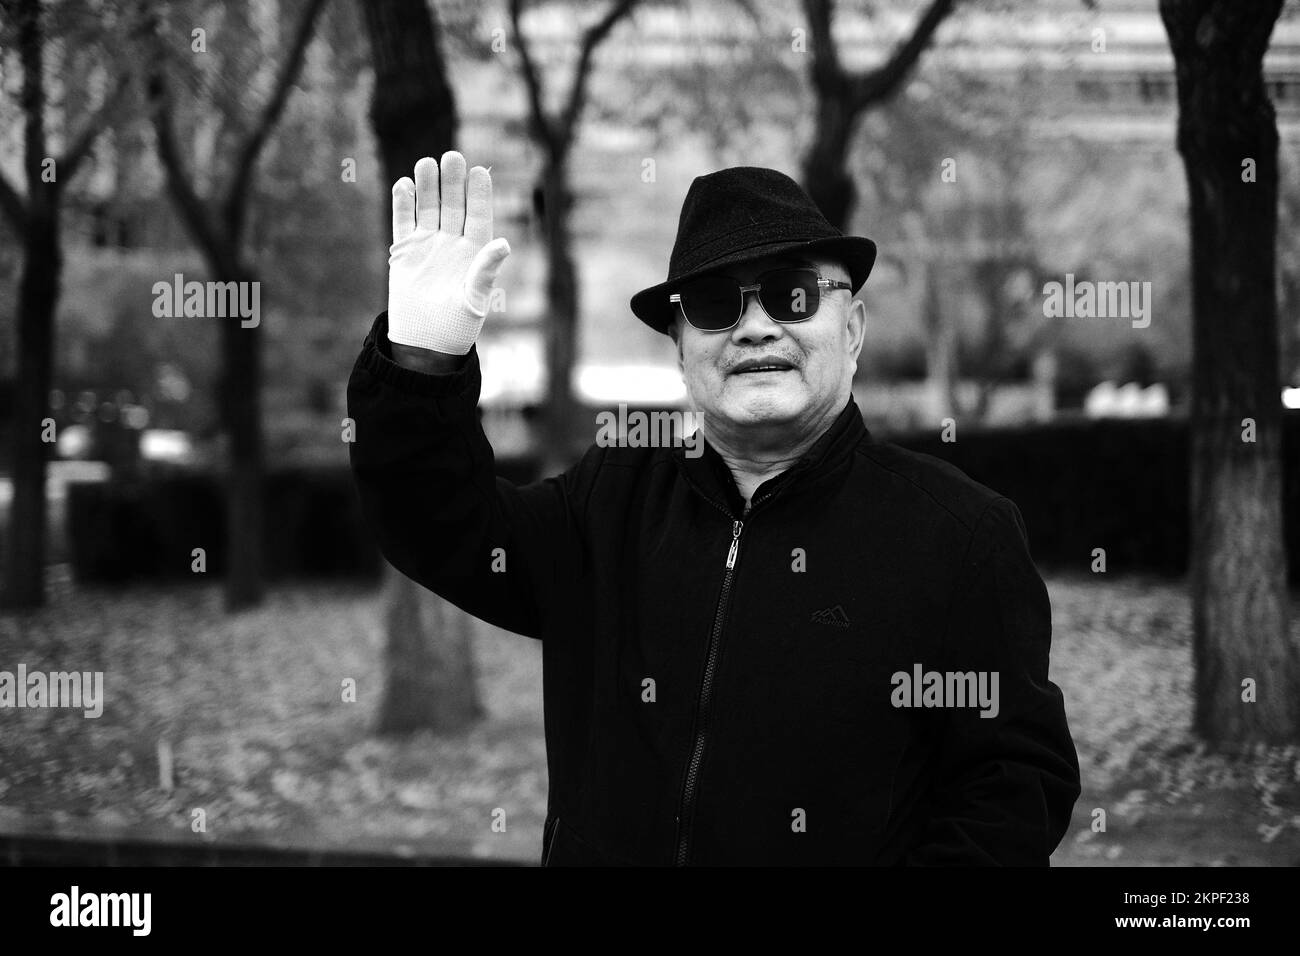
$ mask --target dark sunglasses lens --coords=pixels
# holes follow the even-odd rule
[[[764,310],[777,322],[797,322],[811,317],[819,308],[819,290],[816,273],[808,270],[782,270],[762,275],[760,295]]]
[[[679,289],[680,301],[684,313],[690,323],[698,329],[706,331],[722,330],[734,325],[739,313],[739,288],[735,280],[724,277],[701,277],[686,283]]]

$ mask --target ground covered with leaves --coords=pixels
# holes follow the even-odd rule
[[[76,587],[64,581],[50,607],[34,613],[0,615],[0,669],[104,671],[106,706],[97,720],[60,708],[0,711],[0,833],[126,833],[179,840],[465,854],[524,861],[538,858],[546,801],[546,764],[542,729],[540,645],[480,624],[474,640],[487,718],[468,734],[382,739],[372,733],[382,689],[382,592],[332,584],[275,588],[261,609],[227,617],[218,586],[110,590]],[[1054,862],[1059,865],[1300,865],[1300,747],[1259,748],[1233,757],[1208,752],[1191,735],[1190,605],[1180,582],[1048,577],[1054,616],[1052,677],[1063,689],[1083,771],[1084,791]],[[356,702],[344,702],[343,681],[356,680]],[[1098,810],[1105,811],[1105,832],[1093,829]]]
[[[1185,584],[1170,580],[1111,579],[1047,577],[1053,608],[1052,679],[1062,688],[1080,760],[1083,788],[1071,829],[1052,860],[1055,865],[1300,865],[1300,746],[1259,746],[1234,754],[1211,752],[1191,734],[1192,696],[1191,606]],[[1291,596],[1292,640],[1300,639],[1300,602]],[[1105,832],[1095,831],[1096,810],[1105,810]]]

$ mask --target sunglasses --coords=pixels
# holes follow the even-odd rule
[[[814,268],[786,268],[769,271],[759,275],[752,284],[742,284],[732,277],[719,275],[702,276],[683,283],[677,292],[670,295],[669,300],[679,306],[688,323],[698,330],[706,332],[721,332],[730,330],[738,324],[744,312],[745,293],[755,292],[764,312],[776,322],[786,324],[801,322],[810,318],[819,310],[821,289],[852,289],[851,284],[821,277]]]

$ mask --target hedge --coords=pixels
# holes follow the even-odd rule
[[[971,477],[1014,500],[1024,517],[1034,560],[1042,568],[1088,571],[1094,548],[1105,548],[1108,574],[1147,572],[1182,576],[1188,569],[1189,507],[1188,428],[1185,418],[1136,420],[1102,419],[998,429],[958,428],[956,442],[944,442],[938,432],[884,436],[896,444],[949,461]],[[222,574],[225,565],[224,520],[219,476],[182,472],[125,483],[70,484],[68,502],[69,552],[77,580],[104,582],[189,578],[192,548],[205,547],[208,574]],[[362,520],[351,472],[345,466],[284,469],[267,476],[265,555],[268,579],[350,577],[377,580],[384,565],[372,535]],[[1300,581],[1300,411],[1284,414],[1284,533],[1292,585]],[[498,461],[498,473],[521,484],[535,478],[538,464],[530,460]]]
[[[130,481],[75,482],[68,485],[67,518],[68,551],[75,577],[80,582],[117,583],[144,580],[202,579],[191,571],[193,548],[204,548],[207,575],[222,575],[227,564],[222,478],[214,473],[173,472]],[[377,580],[382,564],[375,542],[361,522],[357,498],[347,468],[303,468],[272,472],[265,477],[264,562],[268,579],[358,576]]]
[[[1185,418],[1141,419],[1103,419],[986,430],[957,428],[956,441],[944,443],[938,431],[888,437],[897,445],[941,458],[1014,501],[1025,519],[1033,558],[1041,567],[1090,570],[1093,548],[1105,548],[1107,573],[1142,571],[1181,576],[1188,571],[1190,478],[1188,424]],[[1283,419],[1284,529],[1291,584],[1300,582],[1300,413],[1286,412]]]

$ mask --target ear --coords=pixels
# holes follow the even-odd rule
[[[673,341],[677,355],[677,362],[680,373],[684,376],[684,366],[683,343],[680,324],[680,316],[674,315],[666,327],[666,332]]]
[[[860,299],[854,298],[851,303],[846,317],[848,336],[848,352],[853,365],[855,366],[864,343],[865,335],[866,312],[865,305]]]

